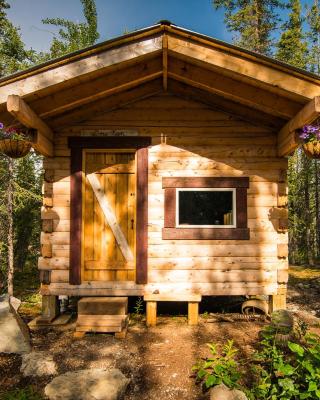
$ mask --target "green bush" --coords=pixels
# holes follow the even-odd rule
[[[0,392],[0,400],[43,400],[43,399],[39,394],[35,392],[31,386],[22,389],[18,389],[8,392],[1,394]]]
[[[216,345],[212,343],[208,345],[211,355],[212,356],[200,362],[191,369],[196,372],[196,380],[198,383],[202,382],[205,390],[216,385],[223,383],[230,388],[241,388],[239,382],[242,376],[240,369],[240,364],[236,361],[235,357],[238,351],[234,346],[232,340],[229,340],[222,348],[221,355],[218,354]]]
[[[320,336],[309,332],[304,324],[298,324],[293,330],[285,335],[275,326],[270,325],[261,332],[261,339],[258,350],[248,360],[238,359],[236,350],[233,345],[233,341],[228,341],[219,356],[216,344],[209,344],[211,356],[195,365],[193,369],[196,373],[196,382],[201,382],[205,391],[213,386],[223,383],[230,388],[237,388],[244,391],[250,400],[287,400],[320,399]],[[250,372],[252,377],[249,384],[244,385],[244,379]],[[288,339],[279,341],[279,337]]]
[[[269,327],[262,332],[261,350],[254,355],[253,360],[256,364],[254,368],[254,373],[257,379],[256,383],[252,388],[252,392],[256,399],[267,400],[281,400],[320,399],[320,336],[307,332],[303,335],[287,341],[286,345],[277,343],[276,337],[277,334],[272,327]]]

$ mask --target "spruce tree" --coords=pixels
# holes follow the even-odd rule
[[[0,77],[2,77],[26,68],[34,63],[36,58],[35,52],[32,50],[26,50],[20,34],[19,28],[15,27],[8,19],[5,11],[10,8],[9,4],[4,0],[0,0]]]
[[[283,26],[284,30],[276,47],[277,47],[276,58],[292,65],[302,68],[306,68],[307,64],[307,44],[305,40],[305,35],[303,32],[303,19],[301,15],[301,5],[300,0],[290,0],[289,6],[291,10],[289,15],[289,19]]]
[[[312,5],[307,11],[307,22],[309,27],[307,37],[310,41],[310,45],[308,59],[308,68],[310,71],[320,75],[320,7],[319,0],[314,0]]]
[[[273,41],[272,37],[273,33],[277,28],[280,22],[279,10],[285,6],[284,1],[280,0],[213,0],[213,4],[216,9],[221,8],[225,8],[225,22],[228,30],[236,33],[235,43],[242,47],[262,54],[269,55],[272,53],[272,47]]]

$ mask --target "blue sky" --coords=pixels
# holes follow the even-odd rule
[[[130,31],[152,25],[162,19],[168,19],[178,25],[228,42],[232,42],[232,34],[226,31],[223,21],[224,15],[222,10],[216,11],[211,4],[211,0],[96,0],[98,15],[99,32],[101,36],[99,42],[123,34],[126,30]],[[82,21],[82,8],[80,0],[8,0],[11,8],[8,12],[8,16],[13,23],[21,28],[22,37],[26,45],[37,50],[48,50],[54,31],[54,27],[42,24],[41,19],[48,17],[61,17],[77,21]],[[311,3],[313,0],[306,0],[305,3]]]

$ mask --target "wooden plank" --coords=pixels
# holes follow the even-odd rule
[[[278,134],[278,153],[280,157],[282,157],[291,154],[299,144],[296,138],[295,133],[296,130],[301,128],[305,125],[309,124],[316,120],[320,115],[320,96],[316,96],[310,101],[280,130]],[[284,143],[289,140],[290,141],[285,148],[283,145]]]
[[[163,73],[163,89],[166,93],[168,86],[168,38],[166,34],[163,34],[162,43],[162,53]]]
[[[257,244],[243,244],[242,246],[236,245],[228,245],[228,244],[217,246],[196,244],[182,245],[177,246],[169,244],[153,245],[149,245],[148,254],[150,258],[155,258],[162,257],[160,258],[185,257],[209,257],[228,256],[232,255],[238,257],[249,256],[247,257],[266,256],[273,257],[277,255],[277,243],[272,244],[262,244],[258,247]]]
[[[144,98],[147,98],[156,94],[162,91],[162,84],[160,78],[157,79],[136,87],[132,88],[124,92],[112,95],[89,104],[84,105],[59,116],[57,116],[51,119],[50,124],[57,129],[61,129],[64,127],[90,119],[97,115],[105,113],[106,110],[110,111],[133,103]],[[106,124],[105,125],[101,128],[105,128]],[[82,125],[81,129],[83,129]]]
[[[162,187],[165,188],[204,188],[208,187],[219,188],[249,188],[249,177],[233,178],[235,177],[226,178],[216,177],[218,178],[206,177],[174,177],[176,178],[168,177],[164,177],[162,180]]]
[[[82,224],[82,148],[71,148],[71,179],[70,183],[71,189],[70,224],[70,268],[69,283],[72,285],[79,285],[81,282],[81,246]]]
[[[250,240],[250,230],[247,228],[168,228],[166,227],[162,229],[162,239],[167,240],[181,240],[185,239],[192,240],[199,239],[203,240],[207,240],[211,239],[214,240],[218,239],[223,240]]]
[[[41,244],[41,253],[42,257],[49,258],[53,257],[52,256],[52,245],[50,244]]]
[[[245,82],[238,77],[234,78],[220,73],[213,70],[207,71],[203,68],[190,63],[175,60],[170,62],[170,70],[168,76],[173,79],[186,84],[233,101],[278,117],[287,119],[290,118],[299,110],[301,103],[292,101],[292,99],[273,94],[266,90],[254,85],[255,81]]]
[[[154,284],[161,283],[217,283],[240,282],[247,283],[251,282],[270,283],[277,283],[277,271],[275,270],[270,271],[258,270],[248,270],[244,269],[242,270],[221,271],[219,270],[203,270],[199,271],[193,270],[155,270],[149,271],[149,282]]]
[[[197,302],[188,302],[188,325],[189,325],[193,326],[198,325],[199,309],[199,303]]]
[[[100,327],[107,326],[109,327],[114,326],[122,326],[125,321],[126,321],[127,317],[123,315],[84,315],[78,314],[77,322],[77,326],[84,326],[88,325],[95,326],[102,326]]]
[[[49,88],[67,81],[77,79],[81,76],[86,76],[88,78],[93,75],[97,75],[99,71],[107,72],[106,69],[122,62],[134,61],[147,54],[159,52],[162,47],[162,37],[152,37],[152,34],[150,38],[140,36],[138,40],[133,43],[126,43],[126,41],[118,40],[118,44],[122,41],[123,45],[118,47],[116,41],[114,41],[106,47],[103,52],[102,48],[99,52],[89,51],[73,58],[72,63],[69,57],[63,62],[52,64],[48,66],[51,71],[41,70],[37,70],[35,75],[24,76],[16,81],[6,83],[6,89],[0,93],[0,104],[6,101],[7,95],[16,94],[23,96]]]
[[[146,308],[146,325],[149,327],[156,326],[157,320],[157,302],[155,301],[147,301]]]
[[[32,107],[37,110],[38,115],[45,119],[54,117],[68,110],[82,106],[78,102],[91,97],[92,101],[96,101],[101,93],[142,77],[160,71],[162,66],[161,60],[159,56],[146,57],[144,61],[139,63],[125,63],[113,68],[106,74],[100,73],[95,77],[89,79],[79,76],[73,85],[69,84],[60,88],[60,90],[40,98],[32,102]]]
[[[76,108],[82,107],[88,104],[113,95],[121,93],[139,86],[143,84],[154,80],[162,76],[162,71],[158,71],[156,72],[131,81],[127,82],[115,87],[106,89],[107,90],[97,91],[96,93],[86,97],[80,98],[69,103],[61,106],[49,111],[44,114],[47,117],[51,117],[54,115],[67,112]]]
[[[197,88],[172,80],[170,80],[168,86],[170,92],[184,99],[193,100],[224,112],[227,112],[243,120],[261,127],[279,130],[285,122],[284,119],[270,115],[261,111],[258,113],[253,109],[249,107],[233,101]]]
[[[237,187],[236,192],[236,224],[238,229],[243,229],[245,233],[245,231],[247,228],[247,192],[246,187]],[[243,234],[242,238],[246,238],[249,239],[249,229],[248,232]]]
[[[44,156],[53,157],[53,144],[52,142],[54,134],[52,130],[31,108],[23,99],[16,95],[9,95],[7,99],[7,108],[8,112],[14,116],[21,124],[25,126],[36,130],[34,137],[32,139],[33,147]]]
[[[286,309],[286,301],[287,291],[286,284],[282,285],[279,285],[279,287],[276,294],[273,295],[269,297],[269,311],[270,315],[274,311],[282,309]]]
[[[32,140],[32,147],[38,152],[46,157],[53,157],[54,155],[54,151],[53,142],[45,136],[42,132],[37,130],[36,132],[35,130],[34,136]]]
[[[164,227],[167,228],[175,228],[176,226],[176,188],[165,188],[164,197]],[[165,240],[166,233],[164,228],[163,233],[163,237]]]
[[[102,210],[107,222],[111,229],[115,237],[119,247],[123,255],[128,262],[133,261],[133,256],[132,252],[124,235],[119,225],[113,209],[111,208],[107,198],[102,189],[100,183],[95,174],[88,174],[87,178],[90,183],[93,190]]]
[[[144,147],[137,151],[137,198],[136,221],[136,283],[141,284],[147,283],[148,277],[148,204],[148,148]]]
[[[47,139],[52,140],[54,136],[54,134],[50,127],[34,112],[31,108],[20,96],[12,94],[7,97],[7,110],[26,127],[35,129],[41,132]]]
[[[49,323],[55,318],[59,315],[59,305],[58,298],[57,296],[47,295],[43,295],[42,298],[42,309],[40,318],[36,321],[40,323],[38,324],[45,322]]]
[[[169,294],[161,295],[163,294],[146,293],[144,296],[144,301],[165,301],[169,302],[174,301],[183,302],[201,302],[202,298],[203,297],[199,294],[186,294],[185,296],[181,295]]]
[[[260,103],[257,97],[245,97],[246,92],[250,92],[248,85],[242,85],[238,82],[234,81],[233,84],[230,79],[226,78],[222,79],[219,76],[219,80],[216,78],[214,86],[199,82],[200,81],[188,78],[177,73],[168,72],[168,77],[195,88],[205,91],[215,95],[221,96],[224,98],[246,106],[250,108],[258,110],[270,115],[282,118],[290,118],[296,111],[298,107],[293,108],[293,111],[282,111],[273,107],[275,100],[275,98],[267,104]],[[241,86],[236,92],[231,89],[236,87]],[[260,97],[263,93],[261,90]],[[252,91],[255,92],[256,88]],[[229,82],[223,82],[227,80]]]
[[[277,247],[277,254],[279,258],[287,258],[288,256],[288,245],[286,244],[278,244]]]
[[[254,82],[255,86],[261,85],[271,92],[284,94],[286,92],[295,94],[303,100],[305,97],[312,98],[319,94],[319,84],[316,80],[293,70],[274,63],[269,59],[263,59],[252,56],[236,49],[227,48],[211,41],[190,37],[190,33],[184,33],[179,31],[178,35],[174,33],[174,28],[170,27],[174,35],[168,35],[168,47],[169,53],[184,59],[191,59],[196,60],[203,65],[221,72],[232,74]]]

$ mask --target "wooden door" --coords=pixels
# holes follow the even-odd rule
[[[83,226],[82,251],[83,255],[82,276],[82,281],[135,281],[135,209],[136,203],[135,154],[127,152],[84,151],[84,169],[85,173],[83,193]]]

